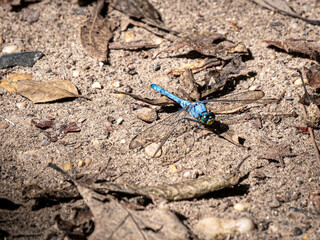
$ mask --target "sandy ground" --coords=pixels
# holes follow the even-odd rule
[[[173,53],[164,53],[156,59],[144,58],[140,51],[111,50],[109,54],[109,64],[102,65],[85,53],[81,45],[79,35],[80,27],[89,13],[93,11],[94,4],[81,7],[74,1],[51,1],[45,0],[11,12],[10,5],[0,5],[0,50],[10,45],[15,46],[16,52],[29,51],[42,51],[45,55],[32,67],[17,67],[0,70],[1,79],[12,73],[31,73],[36,80],[63,79],[72,81],[83,95],[90,97],[91,101],[81,98],[42,104],[34,104],[22,96],[0,89],[0,122],[9,126],[0,130],[0,156],[1,166],[0,197],[21,205],[13,209],[0,209],[0,229],[9,234],[8,239],[43,239],[51,231],[56,231],[54,217],[58,214],[64,219],[69,219],[75,207],[85,207],[83,199],[64,202],[32,211],[33,201],[25,201],[22,195],[22,189],[29,184],[36,184],[45,188],[55,188],[64,181],[64,177],[45,167],[51,162],[63,167],[66,162],[72,164],[70,175],[91,174],[106,178],[111,175],[116,183],[129,183],[141,185],[153,185],[185,181],[184,173],[189,170],[197,170],[206,175],[228,175],[245,156],[251,155],[241,168],[242,174],[249,173],[240,186],[220,194],[210,194],[201,198],[168,203],[168,208],[179,213],[187,219],[183,222],[192,229],[200,218],[211,216],[229,218],[250,217],[254,222],[257,229],[247,234],[231,234],[232,239],[319,239],[320,231],[319,214],[309,198],[314,191],[319,190],[319,166],[308,134],[303,133],[295,126],[305,126],[301,109],[296,98],[296,93],[303,94],[303,88],[293,84],[300,76],[293,68],[299,68],[312,61],[267,47],[263,40],[277,40],[287,38],[299,38],[320,39],[319,27],[260,7],[252,2],[243,0],[233,1],[151,1],[162,17],[167,27],[184,33],[201,32],[216,32],[226,35],[228,40],[245,43],[254,57],[246,62],[239,75],[243,76],[235,87],[234,92],[240,92],[254,86],[264,91],[267,97],[277,97],[285,90],[285,98],[278,104],[274,103],[254,109],[250,112],[271,113],[286,113],[297,112],[298,118],[290,117],[275,121],[271,118],[263,120],[263,127],[259,128],[256,120],[241,121],[241,114],[229,116],[236,120],[229,126],[245,139],[244,145],[251,148],[247,151],[203,130],[196,131],[196,142],[187,154],[166,155],[165,149],[185,150],[192,136],[192,130],[177,139],[171,137],[166,144],[163,155],[159,158],[146,157],[143,150],[129,150],[128,145],[130,140],[149,125],[138,119],[134,109],[137,102],[129,97],[120,97],[113,92],[118,81],[124,88],[129,85],[134,93],[150,98],[160,96],[150,88],[150,83],[155,83],[174,93],[179,83],[176,77],[166,75],[170,70],[196,60],[185,55],[174,57],[189,52],[188,47]],[[30,120],[50,116],[61,122],[77,122],[82,131],[68,134],[61,141],[45,144],[43,131],[32,124]],[[269,151],[266,144],[260,140],[266,136],[277,145],[288,144],[295,156],[283,156],[285,167],[280,167],[279,162],[259,159]],[[293,1],[287,1],[298,13],[311,19],[320,19],[319,3],[313,0]],[[133,27],[115,36],[114,41],[123,41],[126,33],[131,32],[135,40],[146,39],[154,43],[158,38],[142,28]],[[239,202],[251,203],[249,209],[243,212],[235,211],[232,206]],[[39,19],[31,24],[27,17],[32,13],[39,13]],[[209,70],[195,74],[196,81],[201,81]],[[79,168],[78,162],[91,158],[91,163]],[[174,163],[181,172],[171,173],[168,168]],[[100,82],[103,88],[94,90],[91,86],[93,82]],[[124,16],[112,11],[113,18],[120,20]],[[230,24],[231,19],[240,29],[236,32]],[[165,49],[170,43],[164,40],[159,49]],[[171,113],[160,110],[159,119]],[[131,75],[127,68],[134,68],[137,74]],[[144,52],[154,54],[160,50],[153,49]],[[155,71],[156,64],[160,65],[160,70]],[[74,76],[74,71],[79,72],[79,76]],[[114,118],[115,122],[109,123],[110,118]]]

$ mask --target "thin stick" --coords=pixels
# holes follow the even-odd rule
[[[313,147],[315,151],[317,161],[320,163],[320,158],[319,149],[316,143],[314,135],[313,128],[309,127],[308,128],[308,132],[309,132]],[[300,104],[302,108],[303,114],[305,119],[308,119],[307,112],[305,106],[302,104]],[[300,102],[301,98],[299,94],[297,92],[297,95],[299,99]]]

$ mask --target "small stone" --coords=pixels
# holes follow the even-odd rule
[[[78,121],[80,123],[82,123],[86,121],[88,119],[84,118],[79,118]]]
[[[16,66],[31,67],[44,55],[42,52],[36,51],[34,52],[29,52],[15,53],[4,55],[0,57],[0,69],[2,69]]]
[[[74,70],[72,74],[74,78],[75,77],[79,77],[80,75],[80,71],[78,70]]]
[[[2,53],[5,54],[9,54],[13,53],[17,51],[17,46],[15,45],[6,45],[8,46],[4,46],[2,50]]]
[[[104,63],[102,62],[100,62],[98,63],[100,67],[103,67],[104,65]]]
[[[118,88],[121,87],[121,83],[118,81],[117,81],[112,84],[114,88]]]
[[[98,139],[94,139],[93,141],[92,139],[92,145],[96,147],[100,145],[100,141]]]
[[[120,140],[120,142],[121,144],[125,144],[127,142],[125,141],[127,140],[124,139]]]
[[[47,139],[44,139],[41,141],[41,145],[44,146],[51,144],[50,143]]]
[[[280,206],[281,205],[279,201],[277,199],[273,199],[269,206],[272,208],[276,208]]]
[[[276,59],[276,55],[274,54],[272,54],[271,59],[274,60]]]
[[[146,147],[145,146],[145,151],[146,155],[150,157],[159,158],[161,156],[162,152],[162,151],[160,148],[159,150],[156,154],[155,156],[155,152],[157,151],[159,145],[157,143],[153,143],[151,144]]]
[[[102,87],[100,83],[99,82],[95,82],[92,84],[92,88],[97,89],[101,89]]]
[[[88,165],[90,164],[92,160],[90,158],[86,158],[84,161],[85,164]]]
[[[70,163],[65,163],[63,167],[64,170],[67,171],[71,170],[72,166],[72,164]]]
[[[199,170],[195,169],[196,170],[189,170],[184,172],[183,177],[189,179],[195,179],[199,177],[199,176],[203,174],[203,172]]]
[[[121,125],[123,123],[124,119],[121,117],[117,119],[116,122],[117,125]]]
[[[158,115],[157,117],[157,112],[154,110],[156,109],[144,107],[142,108],[140,108],[136,111],[137,115],[138,118],[146,122],[150,123],[154,122],[157,119]]]
[[[80,167],[84,166],[84,163],[81,159],[78,163],[78,167]]]
[[[199,234],[200,238],[209,239],[214,239],[218,235],[222,235],[231,234],[236,231],[242,233],[247,233],[255,229],[255,225],[251,219],[249,218],[244,217],[239,219],[224,219],[212,217],[208,217],[200,220],[198,222],[195,226],[195,231]]]
[[[293,83],[297,86],[302,86],[302,82],[301,78],[299,78]],[[304,83],[307,84],[308,84],[308,80],[304,78]]]
[[[235,210],[240,211],[244,211],[248,210],[251,206],[249,203],[245,202],[238,202],[240,203],[236,203],[233,207]]]
[[[26,108],[26,104],[27,106],[26,102],[20,102],[22,103],[18,103],[16,104],[17,108],[21,110]]]
[[[159,44],[163,43],[164,39],[163,41],[163,38],[155,37],[152,42],[155,44]]]
[[[292,233],[296,236],[299,236],[303,234],[303,232],[301,228],[297,227],[294,228],[294,233]]]
[[[173,174],[179,172],[180,172],[180,171],[175,164],[171,165],[169,167],[169,172]]]
[[[152,65],[153,70],[155,71],[159,71],[161,68],[160,64],[158,63],[156,63]]]
[[[0,130],[8,128],[10,126],[8,124],[1,122],[0,123]]]

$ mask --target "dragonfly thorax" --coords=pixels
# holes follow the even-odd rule
[[[212,111],[207,112],[208,111],[204,112],[200,115],[200,120],[203,124],[208,125],[212,125],[215,120],[215,116],[214,113],[210,112]]]

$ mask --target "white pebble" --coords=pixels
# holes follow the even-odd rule
[[[293,83],[297,86],[302,86],[302,82],[301,78],[299,78]],[[306,79],[304,79],[304,83],[307,84],[308,84],[308,80]]]
[[[198,222],[195,226],[195,228],[200,237],[204,238],[205,239],[213,239],[218,235],[225,235],[235,233],[233,232],[247,233],[255,229],[255,226],[252,220],[249,218],[244,217],[239,219],[223,219],[212,217],[207,217],[209,218],[204,218],[198,221]]]
[[[121,117],[116,120],[117,125],[119,125],[123,123],[124,119]]]
[[[80,71],[78,70],[74,70],[72,74],[73,74],[73,77],[79,77],[80,75]]]
[[[236,203],[233,207],[235,210],[240,211],[244,211],[250,208],[252,206],[248,203],[244,202],[238,202],[240,203]]]
[[[8,46],[4,46],[2,50],[2,53],[5,54],[10,54],[16,52],[17,48],[17,46],[15,45],[6,45]]]
[[[100,83],[99,82],[95,82],[92,84],[92,88],[97,89],[101,89],[102,87]]]
[[[104,63],[102,62],[100,62],[98,63],[100,67],[103,67],[104,65]]]
[[[114,88],[118,88],[121,87],[121,83],[118,81],[117,81],[112,84]]]
[[[125,138],[124,140],[123,138],[120,142],[121,144],[125,144],[126,142]]]
[[[22,103],[17,103],[16,105],[18,109],[23,110],[21,109],[25,109],[27,104],[24,102],[20,102]]]
[[[156,154],[154,157],[154,155],[156,151],[157,150],[159,145],[157,143],[153,143],[151,144],[146,147],[145,148],[145,152],[147,156],[152,157],[159,158],[161,156],[162,152],[162,151],[160,148],[159,150]]]

